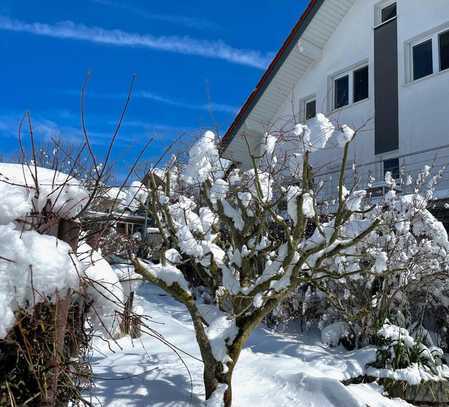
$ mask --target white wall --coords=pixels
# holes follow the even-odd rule
[[[445,24],[449,25],[449,0],[433,0],[429,1],[417,0],[400,0],[398,11],[399,62],[400,84],[399,100],[400,138],[400,152],[403,154],[449,144],[449,72],[444,72],[407,84],[405,76],[405,42],[428,31]]]
[[[399,69],[399,112],[400,144],[399,151],[376,156],[374,154],[374,56],[373,47],[374,43],[375,7],[379,0],[358,0],[354,5],[331,37],[324,50],[321,60],[314,64],[297,84],[288,98],[278,112],[274,121],[280,126],[293,115],[292,106],[295,114],[299,112],[299,101],[315,93],[317,100],[317,110],[327,114],[340,123],[346,123],[357,129],[370,119],[352,147],[351,158],[360,163],[372,162],[430,148],[449,144],[449,72],[440,73],[413,83],[406,83],[405,70],[405,43],[415,37],[442,24],[449,23],[449,0],[398,0],[398,47]],[[329,77],[351,66],[365,60],[369,62],[370,78],[370,94],[369,99],[333,112],[329,112]],[[336,163],[339,157],[335,150],[331,148],[316,155],[317,165]],[[382,172],[382,167],[377,165],[378,177]]]

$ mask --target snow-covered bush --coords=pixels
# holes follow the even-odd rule
[[[433,380],[449,379],[449,367],[442,362],[443,352],[439,347],[428,347],[422,342],[421,338],[414,338],[410,335],[409,331],[405,329],[386,321],[377,334],[378,340],[378,348],[376,362],[372,363],[368,369],[366,374],[381,378],[388,378],[406,381],[410,384],[414,385],[418,384],[422,381]]]
[[[78,180],[67,174],[29,164],[0,164],[0,308],[2,315],[0,322],[0,404],[9,403],[9,397],[14,397],[16,403],[21,404],[34,396],[37,403],[63,403],[69,400],[77,400],[79,393],[73,378],[61,373],[63,368],[75,375],[81,368],[80,348],[88,346],[84,323],[88,317],[108,334],[115,336],[118,332],[117,314],[124,302],[122,288],[117,276],[105,260],[85,244],[79,248],[80,223],[77,218],[89,202],[90,194]]]
[[[373,286],[379,278],[385,282],[395,278],[389,271],[398,271],[422,253],[424,242],[433,253],[433,257],[446,255],[447,239],[443,236],[434,248],[428,236],[440,227],[426,211],[421,196],[402,197],[390,193],[384,202],[370,204],[365,192],[344,187],[344,176],[350,140],[357,134],[346,126],[336,127],[323,115],[318,116],[307,125],[297,125],[287,136],[295,141],[295,149],[282,147],[282,138],[268,134],[257,155],[249,151],[254,167],[248,171],[242,171],[230,162],[220,158],[215,135],[208,131],[192,149],[186,167],[169,165],[164,174],[149,174],[149,210],[162,236],[165,253],[158,264],[134,258],[135,270],[146,279],[156,284],[185,305],[191,314],[204,363],[204,376],[207,399],[216,398],[216,391],[223,396],[223,404],[230,407],[232,373],[242,348],[254,328],[284,300],[303,287],[326,294],[329,300],[334,296],[330,290],[334,282],[369,280]],[[339,189],[334,212],[318,202],[318,187],[310,162],[311,156],[333,138],[343,147]],[[427,273],[427,268],[409,267],[409,279]],[[397,246],[397,250],[385,250],[385,245]],[[290,154],[287,161],[280,156],[286,151]],[[295,186],[289,183],[292,175],[296,177]],[[344,319],[329,319],[329,323]],[[294,161],[295,165],[283,166]]]
[[[447,350],[447,322],[440,315],[446,315],[449,302],[449,269],[448,265],[449,245],[447,233],[442,224],[427,210],[433,189],[441,174],[433,176],[427,168],[417,176],[414,194],[402,195],[396,192],[393,185],[385,197],[377,198],[375,207],[371,207],[373,201],[361,191],[352,192],[351,206],[360,212],[359,219],[378,219],[381,223],[368,237],[333,259],[324,263],[326,275],[338,274],[339,279],[325,279],[318,285],[305,287],[307,295],[287,298],[287,304],[282,304],[281,318],[288,318],[292,301],[300,301],[302,313],[294,315],[306,326],[311,324],[326,330],[328,326],[340,321],[346,321],[349,334],[344,336],[344,345],[350,348],[374,342],[378,331],[386,318],[393,319],[405,327],[419,329],[427,329],[438,345]]]

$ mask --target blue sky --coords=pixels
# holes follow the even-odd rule
[[[306,6],[307,0],[229,0],[225,2],[168,0],[163,1],[147,0],[0,0],[0,53],[1,57],[0,127],[1,153],[5,156],[17,150],[17,129],[19,120],[25,111],[31,111],[36,134],[42,141],[56,135],[69,142],[75,143],[81,141],[79,97],[81,85],[87,72],[91,72],[86,109],[88,126],[95,149],[101,154],[113,130],[133,74],[137,75],[132,101],[113,155],[118,175],[125,173],[133,157],[151,136],[156,140],[145,154],[145,159],[154,160],[175,137],[187,141],[205,128],[217,129],[222,136],[236,112],[257,83],[265,67],[282,43]]]

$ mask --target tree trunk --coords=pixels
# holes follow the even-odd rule
[[[222,385],[226,385],[226,390],[223,395],[223,407],[232,407],[232,380],[233,372],[239,358],[244,342],[239,341],[235,341],[233,345],[229,349],[228,353],[232,361],[233,362],[228,362],[224,368],[222,363],[217,361],[212,357],[203,358],[204,364],[204,372],[203,376],[206,394],[206,402],[213,397],[218,397],[213,393]]]
[[[226,385],[227,387],[223,397],[223,407],[232,407],[232,377],[234,369],[238,361],[241,352],[251,334],[269,312],[272,311],[279,300],[272,300],[266,304],[264,308],[259,310],[249,318],[236,323],[239,327],[239,332],[232,345],[228,346],[228,353],[232,361],[226,364],[227,369],[226,373],[223,372],[223,365],[215,360],[212,354],[209,341],[204,341],[204,335],[198,335],[198,331],[196,331],[198,344],[199,344],[204,364],[204,381],[206,393],[206,402],[211,398],[220,385]],[[199,321],[194,319],[194,324],[196,329]]]
[[[218,389],[220,385],[226,385],[226,390],[223,396],[223,407],[232,407],[232,375],[235,364],[235,362],[229,363],[227,364],[228,370],[226,373],[223,373],[223,365],[219,362],[213,361],[213,363],[204,363],[204,372],[203,376],[206,394],[206,402],[211,399],[212,396],[217,397],[218,395],[214,396],[214,392]]]

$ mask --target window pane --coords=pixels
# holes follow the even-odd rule
[[[400,175],[399,158],[394,158],[396,159],[389,159],[384,161],[384,174],[385,176],[387,172],[391,172],[390,173],[394,179],[399,179]]]
[[[413,64],[414,80],[427,76],[433,73],[433,67],[432,40],[429,40],[413,47]]]
[[[369,70],[368,66],[358,69],[358,70],[354,71],[354,102],[357,102],[369,98]]]
[[[440,60],[440,70],[442,71],[446,69],[449,69],[449,31],[447,31],[439,35],[439,40]]]
[[[335,108],[339,108],[348,105],[349,101],[349,76],[345,76],[343,77],[335,80],[335,95],[334,106]]]
[[[388,6],[383,9],[382,10],[382,23],[391,19],[397,16],[397,7],[396,3],[395,3]]]
[[[305,108],[305,116],[306,120],[308,120],[315,117],[316,115],[316,100],[312,100],[312,101],[307,102]]]

